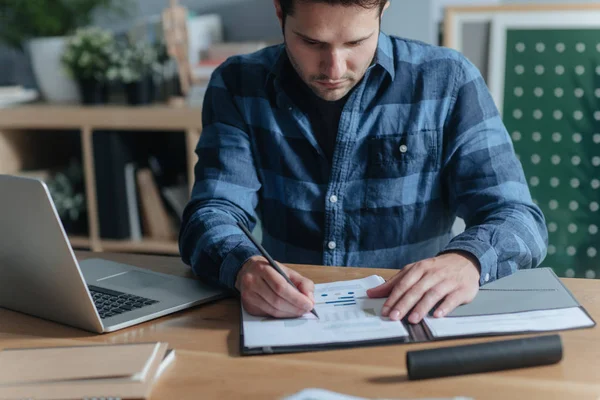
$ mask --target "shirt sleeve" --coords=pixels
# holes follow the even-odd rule
[[[480,285],[508,275],[519,269],[536,268],[546,256],[548,236],[544,217],[541,210],[533,203],[520,162],[516,157],[512,142],[486,85],[477,68],[466,59],[461,58],[455,80],[455,96],[444,128],[443,178],[446,185],[450,208],[467,223],[465,231],[451,240],[443,252],[460,250],[473,254],[479,261],[481,269]]]
[[[190,200],[184,212],[179,238],[180,253],[184,262],[191,266],[196,275],[212,283],[231,289],[235,292],[235,280],[241,267],[250,257],[261,254],[236,224],[241,220],[251,231],[258,220],[255,211],[258,199],[257,193],[261,186],[253,160],[251,145],[247,127],[237,107],[233,96],[226,86],[223,76],[230,63],[226,63],[213,73],[206,92],[203,107],[203,130],[195,151],[199,160],[195,167],[195,181]]]

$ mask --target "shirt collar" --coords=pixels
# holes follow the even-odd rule
[[[387,71],[393,81],[395,77],[395,71],[393,53],[393,47],[391,38],[381,31],[379,35],[378,46],[376,52],[375,59],[375,63],[379,65]]]

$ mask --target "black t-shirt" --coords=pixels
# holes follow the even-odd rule
[[[332,162],[342,111],[350,95],[351,91],[342,98],[335,101],[326,101],[315,94],[302,80],[293,67],[291,63],[287,60],[284,69],[283,79],[282,80],[284,89],[293,101],[308,117],[319,145],[325,154],[330,163]]]

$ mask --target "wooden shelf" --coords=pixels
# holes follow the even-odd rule
[[[136,132],[136,134],[150,134],[154,131],[183,132],[185,136],[186,152],[186,165],[189,178],[188,184],[190,191],[193,184],[194,169],[197,159],[195,148],[201,134],[201,107],[154,105],[137,107],[112,105],[103,106],[29,104],[0,110],[0,145],[6,149],[0,148],[0,157],[5,160],[0,173],[18,173],[25,164],[25,157],[37,143],[27,131],[46,131],[49,136],[55,130],[70,130],[79,131],[85,186],[85,190],[88,213],[89,237],[73,236],[69,238],[74,248],[96,251],[124,252],[179,255],[178,243],[174,241],[154,240],[147,237],[141,241],[123,240],[107,240],[100,237],[95,168],[93,137],[95,131],[115,130]]]
[[[102,251],[113,252],[127,252],[140,253],[161,254],[178,255],[179,253],[178,243],[175,241],[162,241],[146,238],[141,241],[123,240],[116,240],[102,239],[99,241],[99,245]],[[77,249],[91,249],[91,241],[89,237],[75,236],[69,236],[69,239],[72,246]]]
[[[128,252],[141,253],[164,254],[178,255],[179,253],[178,243],[175,241],[172,242],[160,241],[149,239],[143,239],[142,241],[120,240],[113,240],[101,239],[100,244],[103,251],[114,252]]]
[[[137,107],[121,106],[83,106],[27,105],[13,108],[0,109],[0,129],[80,129],[85,126],[94,129],[136,130],[185,131],[191,129],[201,129],[201,109],[196,107],[173,107],[162,105]]]
[[[91,242],[89,238],[90,237],[76,236],[69,236],[69,240],[71,244],[72,247],[80,249],[91,249]]]

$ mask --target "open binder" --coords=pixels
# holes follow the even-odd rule
[[[399,343],[413,343],[462,338],[567,330],[593,327],[596,323],[550,268],[539,268],[524,270],[482,286],[475,299],[470,303],[459,307],[444,318],[425,317],[421,323],[414,325],[405,321],[392,321],[379,315],[385,299],[368,299],[365,291],[384,282],[383,278],[375,275],[362,279],[315,285],[316,309],[320,317],[319,321],[311,313],[296,319],[282,320],[252,316],[241,308],[242,324],[240,340],[241,354],[248,355],[299,352]]]

